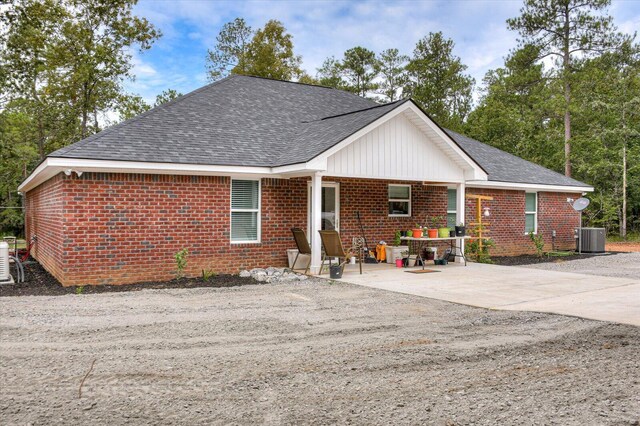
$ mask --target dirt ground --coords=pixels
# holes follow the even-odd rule
[[[255,285],[259,283],[251,278],[244,278],[237,275],[227,275],[223,274],[212,276],[207,279],[200,277],[174,279],[170,281],[141,283],[124,285],[95,285],[63,287],[58,281],[37,262],[32,261],[24,264],[25,282],[0,285],[0,297],[27,296],[41,296],[75,294],[81,293],[86,294],[118,292],[138,291],[148,289],[192,288],[207,287],[231,287],[245,285]],[[10,271],[16,276],[14,268]]]
[[[640,252],[640,241],[631,241],[629,242],[607,242],[605,246],[606,251],[621,252]]]
[[[487,310],[344,284],[310,280],[302,283],[222,288],[171,289],[83,295],[10,297],[0,299],[0,384],[0,424],[336,424],[576,424],[638,425],[640,417],[640,328],[558,315]]]

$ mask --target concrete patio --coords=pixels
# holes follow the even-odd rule
[[[341,281],[364,286],[491,309],[548,312],[640,326],[640,279],[621,278],[534,269],[520,267],[479,264],[469,262],[466,267],[458,263],[441,266],[429,265],[425,267],[439,272],[416,274],[406,272],[422,268],[398,268],[385,264],[363,264],[363,275],[358,274],[358,265],[348,265]]]

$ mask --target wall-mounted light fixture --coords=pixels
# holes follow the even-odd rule
[[[72,173],[75,173],[77,176],[78,177],[82,176],[83,172],[81,171],[76,171],[71,169],[67,169],[63,171],[66,176],[71,176]]]
[[[490,209],[489,207],[485,207],[484,210],[484,215],[485,217],[489,217],[490,215]]]

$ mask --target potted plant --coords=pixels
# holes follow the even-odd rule
[[[386,259],[387,263],[392,264],[396,263],[396,260],[402,260],[401,254],[403,250],[409,249],[407,245],[402,245],[401,235],[402,237],[402,231],[395,231],[394,237],[392,245],[385,245],[386,255]]]
[[[421,238],[422,236],[422,229],[419,224],[416,224],[416,228],[412,229],[412,234],[414,238]]]
[[[428,237],[431,238],[437,238],[438,236],[438,230],[437,228],[439,223],[441,219],[441,217],[437,216],[435,216],[428,219],[428,224],[429,222],[430,226],[428,230]]]
[[[413,237],[413,231],[411,230],[407,230],[406,232],[406,236],[409,237]]]
[[[455,236],[458,237],[464,237],[466,234],[466,228],[464,224],[462,222],[455,226]]]

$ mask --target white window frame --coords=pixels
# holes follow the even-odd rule
[[[456,215],[456,220],[454,220],[454,222],[453,226],[455,227],[457,224],[457,189],[455,188],[447,188],[447,224],[448,226],[448,218],[449,214],[453,214]],[[454,191],[455,195],[456,203],[456,209],[452,210],[448,209],[448,204],[449,191]]]
[[[533,235],[537,234],[538,226],[538,193],[536,192],[525,192],[525,235],[529,235],[529,232],[526,231],[526,219],[527,215],[534,215],[534,226]],[[527,211],[526,208],[526,195],[529,194],[534,194],[535,198],[535,211]]]
[[[251,179],[247,178],[245,179],[240,178],[236,179],[231,179],[230,192],[230,206],[229,239],[231,244],[257,244],[261,243],[261,179]],[[258,181],[258,209],[233,209],[233,181]],[[257,240],[247,240],[233,241],[232,238],[233,233],[232,230],[232,224],[233,222],[232,217],[234,212],[253,212],[257,213]]]
[[[394,202],[408,202],[408,214],[390,214],[388,213],[388,217],[412,217],[412,184],[388,184],[387,193],[387,199],[388,199],[386,208],[388,212],[389,208],[389,203]],[[389,198],[389,189],[392,187],[409,187],[409,199],[399,199],[395,198],[393,199]]]

